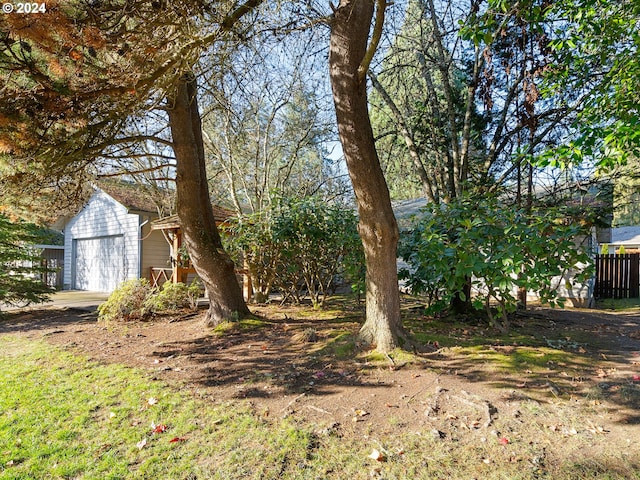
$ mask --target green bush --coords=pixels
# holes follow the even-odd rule
[[[507,313],[515,311],[517,304],[517,293],[519,288],[537,292],[541,301],[554,306],[563,304],[552,278],[559,278],[576,269],[583,269],[577,280],[582,281],[591,275],[590,259],[584,248],[575,241],[587,233],[585,226],[571,220],[570,216],[560,208],[547,208],[529,213],[500,204],[496,199],[476,199],[464,197],[445,205],[430,205],[416,218],[412,227],[404,232],[397,252],[412,268],[400,271],[400,278],[404,278],[414,294],[427,294],[437,309],[444,309],[456,296],[466,301],[465,286],[470,282],[476,292],[471,302],[478,309],[485,308],[492,324],[506,330],[508,326]],[[493,306],[497,307],[498,318],[493,318]]]
[[[99,319],[107,321],[116,320],[140,320],[146,318],[151,312],[148,306],[149,300],[155,291],[151,286],[148,280],[144,279],[132,279],[121,283],[118,287],[98,309]]]
[[[162,288],[159,292],[153,294],[146,300],[146,307],[151,311],[156,313],[174,311],[188,308],[193,310],[197,309],[197,301],[201,292],[201,284],[197,280],[188,285],[181,283],[173,283],[169,281],[165,282]]]
[[[197,301],[201,292],[201,284],[197,280],[188,286],[182,283],[165,282],[161,290],[152,287],[147,279],[133,279],[121,283],[118,287],[98,309],[99,319],[107,321],[118,320],[122,321],[143,320],[153,314],[158,314],[168,312],[173,312],[187,308],[194,310],[197,309]]]
[[[320,306],[333,290],[337,279],[348,282],[356,288],[362,288],[364,273],[364,255],[357,229],[357,218],[353,210],[340,205],[329,203],[317,196],[303,199],[286,199],[270,209],[251,216],[242,217],[227,227],[231,234],[227,238],[229,250],[234,254],[236,261],[246,261],[258,301],[264,301],[272,290],[277,290],[283,294],[284,299],[299,303],[303,297],[308,296],[314,306]]]

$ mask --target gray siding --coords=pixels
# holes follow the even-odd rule
[[[147,222],[142,228],[142,238],[144,239],[142,243],[142,262],[141,277],[150,279],[150,267],[163,268],[171,268],[170,261],[170,247],[163,234],[157,230],[150,232],[150,228]]]

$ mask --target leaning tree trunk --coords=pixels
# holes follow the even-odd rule
[[[192,75],[185,75],[179,82],[174,96],[170,99],[168,112],[176,162],[176,177],[177,211],[185,243],[195,270],[204,284],[208,294],[210,305],[206,318],[206,324],[212,326],[224,320],[243,317],[249,312],[235,274],[234,264],[228,254],[224,251],[214,217],[209,192],[205,168],[205,159],[200,116],[198,111],[196,82]]]
[[[374,9],[373,0],[341,0],[335,12],[331,30],[329,68],[340,138],[349,173],[356,197],[359,215],[359,231],[365,251],[366,273],[366,320],[360,331],[362,341],[376,345],[379,351],[389,351],[397,346],[398,337],[403,335],[399,304],[399,295],[396,260],[396,249],[399,235],[396,221],[392,210],[389,193],[376,150],[368,110],[366,78],[359,69],[367,50],[367,42]]]

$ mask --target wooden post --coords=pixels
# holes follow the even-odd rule
[[[179,265],[180,260],[179,257],[179,250],[181,246],[182,242],[181,233],[179,230],[176,230],[174,235],[173,244],[172,272],[172,283],[176,283],[180,282]]]
[[[630,259],[629,264],[629,298],[640,298],[640,254],[634,253],[629,255]]]
[[[245,301],[249,302],[253,296],[253,291],[251,277],[248,263],[245,258],[243,262],[243,294]]]

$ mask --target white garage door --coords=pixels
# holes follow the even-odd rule
[[[81,239],[74,240],[75,246],[75,257],[74,262],[75,272],[73,284],[75,289],[104,292],[112,292],[124,278],[124,239],[122,235],[104,237]]]

